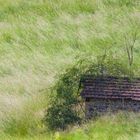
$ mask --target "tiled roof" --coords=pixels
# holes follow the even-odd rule
[[[108,77],[102,77],[94,78],[91,76],[87,76],[81,81],[83,85],[83,89],[81,93],[81,96],[84,98],[90,97],[93,98],[97,98],[114,99],[130,99],[140,101],[140,78],[135,78],[132,80],[128,79],[130,78],[126,78]]]

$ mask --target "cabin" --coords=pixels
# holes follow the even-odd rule
[[[140,78],[136,78],[130,79],[126,77],[110,77],[112,76],[104,77],[98,77],[94,78],[93,76],[85,76],[81,81],[83,87],[81,92],[81,96],[84,100],[85,104],[85,112],[86,118],[90,118],[93,116],[103,114],[109,112],[117,112],[121,110],[126,111],[124,110],[128,111],[139,112],[140,110]]]

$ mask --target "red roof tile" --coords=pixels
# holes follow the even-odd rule
[[[81,96],[84,98],[88,97],[95,98],[115,99],[129,99],[136,100],[140,101],[140,78],[135,78],[132,80],[126,77],[125,78],[109,77],[102,77],[94,78],[91,76],[87,76],[81,81],[83,85],[83,89],[81,93]]]

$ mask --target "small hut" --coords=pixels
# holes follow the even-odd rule
[[[116,112],[120,110],[122,110],[138,112],[140,111],[140,78],[135,78],[130,80],[130,79],[126,77],[121,78],[115,77],[98,77],[94,78],[91,76],[86,76],[82,81],[83,89],[81,93],[81,95],[85,102],[85,106],[86,118],[90,118],[96,114],[103,114],[107,112]]]

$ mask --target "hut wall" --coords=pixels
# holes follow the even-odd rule
[[[93,116],[100,115],[98,114],[103,114],[109,112],[117,112],[121,110],[131,111],[138,112],[140,111],[140,103],[139,101],[127,100],[117,100],[101,99],[86,99],[85,106],[86,114],[86,118],[91,118]]]

